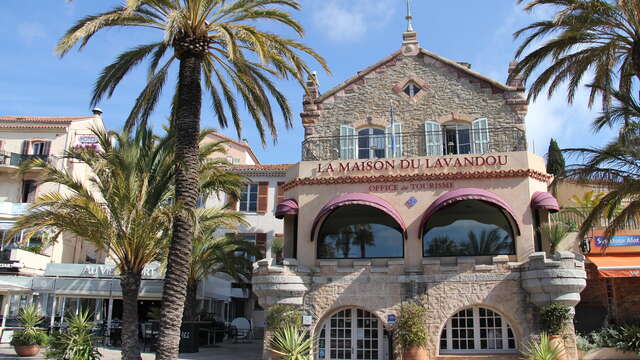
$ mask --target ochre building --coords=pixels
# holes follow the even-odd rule
[[[527,151],[524,118],[528,108],[521,79],[516,78],[505,84],[490,79],[470,69],[469,64],[452,61],[420,48],[415,31],[409,30],[403,34],[402,48],[334,88],[321,93],[315,76],[309,79],[301,117],[305,130],[301,162],[289,168],[284,189],[285,200],[279,204],[275,215],[284,218],[285,258],[281,266],[272,258],[259,261],[252,280],[254,291],[265,308],[280,302],[300,306],[315,337],[314,359],[397,359],[398,344],[393,335],[394,323],[402,303],[419,301],[428,311],[429,359],[516,359],[531,335],[539,333],[535,308],[556,301],[575,306],[585,285],[584,257],[567,251],[545,256],[536,229],[559,204],[546,190],[551,178],[541,157]],[[576,355],[573,337],[567,336],[566,345],[571,355]]]

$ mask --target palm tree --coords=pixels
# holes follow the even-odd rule
[[[75,148],[66,152],[65,157],[85,164],[93,171],[88,180],[83,182],[64,170],[57,169],[39,158],[23,166],[22,171],[32,167],[42,167],[44,171],[43,182],[57,183],[64,186],[65,191],[43,194],[32,205],[29,212],[17,220],[12,232],[26,231],[26,239],[43,231],[54,230],[54,240],[63,232],[70,233],[94,244],[98,250],[110,255],[115,262],[119,274],[123,297],[122,353],[123,359],[141,359],[138,341],[138,295],[144,266],[153,261],[162,259],[170,237],[171,221],[177,207],[169,205],[168,197],[175,170],[172,150],[166,141],[157,141],[149,129],[140,127],[132,136],[128,131],[120,134],[95,130],[100,150],[88,148]]]
[[[518,64],[511,76],[521,76],[526,80],[531,77],[537,68],[544,68],[541,74],[536,77],[530,89],[529,97],[534,101],[547,85],[549,97],[560,85],[566,82],[568,87],[567,98],[570,104],[573,100],[577,90],[586,75],[593,73],[592,85],[588,104],[592,105],[598,95],[602,95],[604,108],[610,103],[610,90],[615,89],[628,95],[633,87],[633,78],[640,79],[640,0],[518,0],[518,4],[526,2],[524,8],[528,11],[546,5],[555,6],[557,11],[552,19],[535,22],[519,30],[514,34],[515,38],[526,37],[515,53],[517,59],[533,44],[542,43],[526,54]],[[549,66],[543,65],[545,61],[550,61]]]
[[[501,228],[495,228],[490,230],[485,229],[481,230],[479,234],[474,231],[469,231],[468,234],[467,242],[460,245],[466,255],[472,256],[489,255],[497,255],[514,253],[512,237]]]
[[[163,36],[158,42],[138,46],[121,54],[114,63],[106,67],[98,79],[93,92],[92,103],[96,104],[105,97],[109,97],[128,72],[146,58],[150,58],[147,84],[137,99],[126,124],[129,129],[137,122],[145,124],[159,99],[173,63],[178,62],[177,85],[173,101],[172,118],[176,133],[175,159],[178,164],[175,180],[175,199],[183,210],[175,218],[163,293],[162,316],[157,354],[157,359],[177,359],[179,331],[184,304],[193,230],[193,224],[188,213],[194,209],[198,195],[198,141],[203,85],[211,97],[213,110],[221,127],[226,127],[230,120],[240,135],[242,126],[234,91],[241,97],[264,143],[267,129],[276,140],[276,129],[272,106],[274,99],[282,114],[286,126],[291,126],[292,112],[285,97],[273,83],[272,78],[292,78],[302,85],[306,74],[311,71],[301,56],[311,56],[327,71],[326,61],[310,48],[297,41],[258,29],[255,25],[267,22],[279,24],[303,37],[303,29],[286,9],[298,10],[301,5],[295,0],[127,0],[125,4],[103,13],[85,17],[72,26],[58,43],[56,50],[62,57],[78,43],[81,49],[100,30],[112,27],[140,27],[160,30]]]
[[[239,281],[246,281],[251,271],[251,262],[247,256],[258,256],[259,251],[254,244],[238,238],[226,236],[219,237],[216,233],[221,229],[232,229],[239,223],[245,223],[240,213],[211,207],[210,209],[197,209],[196,214],[196,222],[189,276],[187,286],[187,294],[184,315],[184,320],[195,320],[198,283],[209,276],[218,273],[224,273]]]
[[[549,253],[554,254],[556,250],[558,245],[566,238],[569,233],[569,227],[565,224],[561,222],[549,222],[540,226],[539,229],[542,235],[549,243]]]
[[[620,229],[631,222],[637,224],[640,220],[640,123],[633,121],[626,126],[624,132],[601,149],[595,148],[577,148],[564,150],[569,153],[580,157],[580,163],[569,167],[567,177],[579,181],[588,183],[597,182],[606,184],[609,190],[591,210],[584,219],[579,230],[579,237],[583,237],[604,218],[606,222],[604,236],[607,241]]]

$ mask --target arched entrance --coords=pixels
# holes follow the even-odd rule
[[[321,325],[317,345],[316,358],[323,360],[384,360],[383,331],[382,323],[376,315],[362,309],[354,308],[348,308],[336,312]]]

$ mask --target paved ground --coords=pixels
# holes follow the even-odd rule
[[[190,360],[259,360],[262,347],[261,341],[254,341],[250,343],[234,344],[223,344],[216,348],[209,347],[201,348],[199,353],[189,354],[180,354],[179,359]],[[0,347],[0,359],[25,359],[40,360],[44,358],[42,353],[37,357],[21,358],[16,355],[12,347],[3,343]],[[121,356],[120,351],[116,349],[102,349],[103,356],[102,360],[120,360]],[[142,358],[145,360],[154,360],[154,354],[149,353],[145,353]]]

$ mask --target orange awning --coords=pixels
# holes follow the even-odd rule
[[[640,255],[636,254],[632,255],[620,254],[612,254],[610,255],[588,255],[587,258],[596,265],[598,274],[601,277],[640,277]]]

